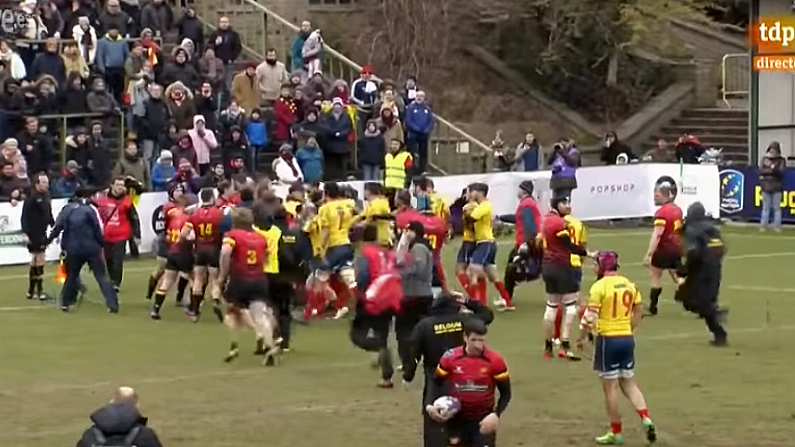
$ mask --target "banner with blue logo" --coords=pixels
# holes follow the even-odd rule
[[[719,175],[720,181],[720,205],[721,217],[739,220],[756,221],[760,218],[762,206],[762,191],[760,183],[758,168],[744,166],[727,168],[720,171]],[[786,169],[784,179],[784,190],[780,205],[782,209],[782,217],[785,222],[795,223],[795,169]]]

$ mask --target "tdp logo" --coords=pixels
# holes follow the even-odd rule
[[[728,169],[719,172],[720,182],[720,210],[726,213],[737,213],[742,211],[744,207],[744,174],[736,170]]]

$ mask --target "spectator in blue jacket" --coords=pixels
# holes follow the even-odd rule
[[[303,57],[303,47],[312,30],[311,22],[305,20],[302,22],[300,31],[293,42],[291,49],[291,73],[300,70],[305,72],[305,65]]]
[[[430,107],[426,102],[426,97],[425,92],[420,90],[416,92],[415,100],[407,107],[405,123],[408,133],[406,142],[409,150],[413,156],[419,173],[426,171],[428,160],[428,145],[430,137],[434,124],[434,116]]]
[[[57,198],[72,198],[75,194],[77,190],[85,184],[84,180],[81,179],[79,174],[81,167],[75,160],[69,160],[66,164],[61,176],[55,183],[53,187],[53,196]]]
[[[124,87],[125,73],[124,69],[125,63],[129,55],[129,47],[125,39],[121,36],[117,25],[111,25],[107,33],[97,44],[97,50],[95,58],[95,66],[99,72],[103,73],[110,94],[112,94],[118,104],[122,104],[122,97],[124,93]]]
[[[104,237],[98,210],[90,202],[93,191],[82,187],[77,193],[78,200],[74,206],[66,207],[59,216],[48,239],[48,245],[62,233],[62,247],[66,253],[67,278],[61,296],[62,300],[61,310],[67,313],[76,301],[80,281],[79,276],[84,264],[88,264],[95,277],[105,299],[109,313],[118,313],[119,307],[117,294],[108,276],[103,256]]]
[[[172,153],[168,150],[163,150],[152,170],[151,179],[153,186],[153,191],[167,191],[169,182],[176,176],[176,169],[174,166]]]
[[[258,153],[265,150],[269,144],[268,132],[266,124],[263,119],[260,109],[256,108],[251,111],[251,114],[245,128],[246,136],[249,144],[248,165],[256,172],[256,164]]]
[[[309,137],[303,147],[298,150],[295,156],[304,176],[304,182],[309,183],[321,182],[324,178],[324,156],[315,137]]]

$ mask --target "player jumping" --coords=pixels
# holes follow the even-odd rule
[[[683,212],[674,202],[677,194],[677,187],[673,178],[665,176],[660,178],[655,186],[654,195],[655,205],[661,206],[654,216],[654,230],[652,234],[647,252],[644,259],[644,265],[649,266],[651,287],[650,296],[649,315],[653,316],[658,314],[658,304],[662,289],[662,278],[664,271],[668,271],[672,278],[676,281],[675,272],[681,265],[682,248],[680,235],[683,227]]]
[[[619,405],[619,393],[623,393],[632,404],[640,418],[646,433],[647,440],[651,443],[656,440],[656,428],[650,417],[646,402],[642,393],[634,378],[634,349],[635,345],[633,333],[642,318],[641,295],[634,284],[625,277],[618,274],[618,255],[614,252],[601,252],[596,255],[596,271],[598,279],[591,288],[586,312],[581,321],[584,335],[592,329],[597,335],[595,342],[594,367],[601,379],[611,428],[606,434],[595,438],[596,443],[600,445],[622,445],[624,441]]]
[[[252,230],[253,215],[250,210],[240,208],[233,212],[233,229],[224,236],[220,259],[219,285],[226,284],[224,296],[229,304],[224,322],[230,331],[230,349],[224,361],[231,362],[239,355],[238,338],[239,332],[247,327],[253,328],[257,336],[257,350],[265,352],[264,366],[272,366],[276,364],[279,349],[274,340],[274,333],[276,326],[273,309],[268,303],[268,282],[263,271],[268,249],[266,240]]]
[[[193,288],[190,305],[186,313],[193,322],[198,322],[201,303],[204,297],[205,288],[209,286],[213,302],[213,310],[219,321],[223,321],[223,314],[221,309],[220,296],[212,294],[220,289],[213,286],[217,279],[219,258],[221,245],[222,229],[222,223],[224,219],[224,213],[219,207],[214,206],[215,198],[214,190],[204,187],[200,192],[200,206],[191,216],[190,223],[196,235],[196,246],[195,261],[193,271]]]

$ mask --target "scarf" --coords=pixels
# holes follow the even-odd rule
[[[284,155],[280,157],[285,161],[286,161],[291,170],[294,177],[298,177],[299,175],[298,171],[295,167],[293,163],[292,164],[293,156],[291,155]]]

